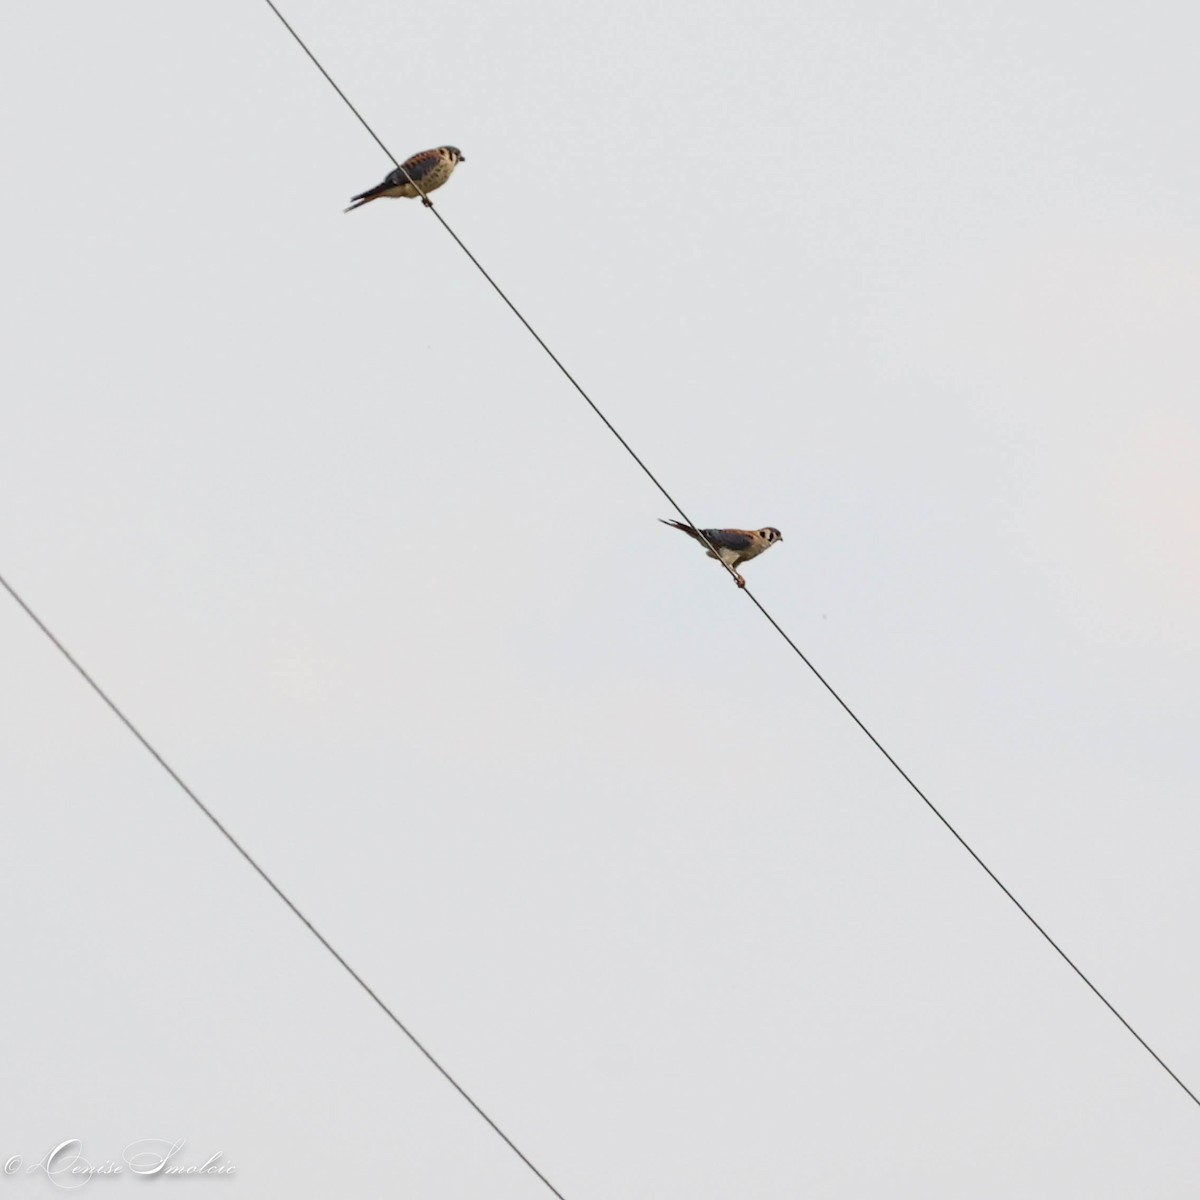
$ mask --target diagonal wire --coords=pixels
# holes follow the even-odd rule
[[[4,576],[0,574],[0,584],[104,703],[187,796],[285,904],[409,1040],[534,1173],[559,1200],[566,1199],[468,1093],[305,915],[149,741],[13,587]]]
[[[752,592],[745,588],[746,594],[763,616],[915,793],[1038,932],[1095,995],[1198,1107],[1200,1099],[1152,1048],[1059,945],[992,870],[887,750]],[[717,560],[735,580],[738,573],[717,555],[712,544],[602,411],[425,195],[421,191],[422,199],[446,231],[605,426],[684,521],[696,531]],[[297,32],[287,21],[272,0],[264,0],[370,135],[397,167],[404,169],[382,140],[329,74]],[[420,188],[405,171],[406,175],[420,193]]]
[[[747,596],[834,699],[936,817],[1057,953],[1126,1029],[1196,1104],[1200,1106],[1200,1099],[1150,1046],[1001,880],[881,743],[756,597],[747,588]]]

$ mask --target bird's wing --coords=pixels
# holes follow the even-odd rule
[[[715,548],[740,552],[750,548],[756,543],[753,535],[747,531],[735,529],[704,529],[703,534]]]
[[[400,167],[390,172],[380,184],[352,198],[355,201],[372,198],[412,182],[420,183],[438,163],[440,157],[436,151],[425,151],[411,157]]]
[[[396,186],[411,180],[419,184],[442,160],[441,156],[437,150],[421,151],[404,161],[403,167],[392,172],[389,178]]]

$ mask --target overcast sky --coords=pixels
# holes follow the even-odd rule
[[[279,884],[568,1198],[1195,1197],[1200,1170],[1200,1112],[969,859],[714,563],[655,519],[672,512],[427,211],[406,200],[341,211],[391,166],[261,1],[6,3],[0,9],[0,96],[5,147],[0,569]],[[779,526],[786,540],[745,570],[754,591],[974,847],[1189,1086],[1200,1089],[1200,836],[1197,678],[1200,673],[1200,165],[1199,18],[1185,4],[1005,3],[285,0],[284,11],[397,156],[449,141],[467,158],[435,200],[443,214],[688,511],[703,525]],[[549,1194],[357,987],[83,684],[12,601],[0,594],[4,957],[0,1162],[22,1156],[0,1196],[53,1195],[25,1166],[68,1137],[100,1164],[140,1139],[184,1139],[183,1165],[221,1153],[232,1177],[152,1185],[234,1197],[382,1196],[529,1200]],[[129,1177],[92,1181],[88,1194],[127,1195]]]

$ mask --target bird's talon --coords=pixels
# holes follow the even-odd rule
[[[740,574],[736,576],[736,580],[738,588],[745,588],[746,584],[744,578]]]
[[[424,206],[428,208],[432,208],[433,206],[432,201],[427,197],[422,197],[422,201]]]

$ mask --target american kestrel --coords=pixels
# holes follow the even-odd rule
[[[769,526],[758,530],[745,530],[732,528],[699,530],[687,524],[673,520],[660,519],[664,524],[684,532],[704,546],[704,538],[714,547],[716,552],[708,549],[708,557],[717,558],[733,570],[739,588],[745,588],[745,580],[736,570],[740,564],[756,557],[783,539],[779,530]]]
[[[351,205],[344,211],[348,212],[381,197],[421,198],[426,206],[432,207],[427,194],[445,184],[459,162],[466,161],[461,151],[453,146],[443,146],[414,154],[405,161],[402,166],[393,171],[377,186],[354,197]]]

